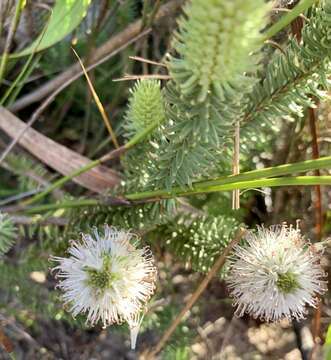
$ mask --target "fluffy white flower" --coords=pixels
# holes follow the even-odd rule
[[[323,294],[326,290],[326,282],[322,279],[326,276],[319,263],[320,255],[302,236],[299,229],[284,224],[275,226],[269,228],[259,227],[256,233],[249,231],[246,236],[245,246],[237,245],[234,252],[234,257],[231,262],[230,274],[227,280],[230,292],[233,297],[237,316],[242,316],[246,313],[266,321],[278,321],[284,318],[290,319],[294,318],[298,320],[304,318],[306,312],[306,304],[315,307],[318,301],[317,294]]]
[[[68,258],[56,257],[50,258],[60,264],[53,269],[58,271],[57,277],[61,278],[59,285],[60,289],[64,291],[63,298],[65,304],[69,304],[73,316],[83,313],[87,313],[87,323],[93,326],[100,320],[104,327],[116,323],[127,322],[132,332],[132,347],[134,348],[141,317],[141,313],[155,289],[156,272],[152,253],[148,248],[138,249],[138,239],[132,232],[120,231],[105,225],[104,234],[100,235],[95,228],[94,236],[82,234],[82,240],[77,242],[73,241],[68,251],[70,255]]]

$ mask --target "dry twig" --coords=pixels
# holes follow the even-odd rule
[[[185,306],[172,323],[166,331],[158,343],[153,350],[149,353],[145,354],[145,359],[150,360],[154,359],[155,355],[159,353],[165,344],[169,339],[188,311],[189,311],[205,290],[212,279],[217,273],[221,269],[225,262],[227,257],[232,249],[241,239],[244,235],[246,231],[245,229],[240,229],[234,238],[225,249],[220,256],[216,261],[206,276],[192,295]]]
[[[41,161],[49,166],[61,174],[66,175],[70,174],[74,171],[90,163],[89,159],[63,146],[50,139],[31,128],[26,128],[26,124],[4,108],[0,108],[0,128],[13,138],[18,134],[24,132],[18,143]],[[120,183],[120,176],[114,171],[105,166],[99,165],[85,173],[78,176],[73,179],[73,181],[95,192],[100,193]]]
[[[69,79],[55,90],[38,108],[32,115],[28,122],[26,123],[24,128],[23,128],[17,133],[13,137],[12,141],[7,148],[2,154],[0,158],[0,163],[2,162],[27,130],[30,127],[38,120],[43,112],[55,99],[57,95],[61,92],[73,82],[81,76],[85,72],[81,69],[80,72]],[[103,62],[107,60],[121,51],[129,45],[148,33],[148,29],[146,31],[140,34],[139,35],[115,50],[104,58],[90,66],[86,68],[86,71],[89,71],[99,65]]]
[[[81,66],[87,81],[90,90],[94,99],[94,100],[103,119],[106,127],[116,148],[119,148],[119,144],[116,137],[115,132],[114,132],[112,127],[108,116],[105,110],[97,93],[95,90],[91,80],[80,58],[77,53],[74,49],[72,49],[78,60]]]
[[[138,75],[134,75],[126,74],[124,77],[120,78],[113,79],[113,82],[126,81],[132,80],[151,79],[167,80],[171,79],[171,76],[167,75],[155,74]]]
[[[80,77],[83,73],[78,62],[62,73],[39,88],[17,100],[9,109],[14,112],[22,109],[31,104],[39,101],[55,91],[70,79],[77,76]],[[127,42],[129,42],[137,36],[141,34],[142,30],[141,28],[142,24],[142,20],[138,20],[110,39],[103,45],[96,49],[89,60],[92,65],[100,60],[104,58]],[[159,11],[155,14],[154,23],[155,24],[166,17],[174,14],[179,9],[183,2],[182,0],[172,0],[160,7]]]

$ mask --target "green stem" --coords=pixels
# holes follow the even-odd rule
[[[107,161],[118,157],[125,152],[141,141],[159,125],[159,123],[153,123],[145,129],[136,135],[124,145],[120,147],[100,158],[91,162],[68,175],[63,177],[56,181],[43,191],[33,197],[22,203],[23,206],[29,205],[38,201],[42,199],[47,195],[56,189],[62,187],[65,183],[97,166]]]
[[[286,175],[326,168],[331,168],[331,156],[316,159],[308,160],[300,162],[276,166],[262,169],[245,172],[237,175],[232,175],[220,177],[212,180],[197,182],[193,185],[200,187],[221,185],[235,182],[267,178]]]
[[[25,4],[25,0],[17,0],[16,9],[15,7],[15,12],[11,25],[7,39],[5,47],[4,52],[1,58],[0,69],[0,84],[3,79],[5,72],[5,71],[9,56],[10,47],[20,19],[21,12]]]
[[[11,189],[1,188],[0,191],[0,197],[4,197],[18,194],[20,193],[20,190],[15,189]]]
[[[249,189],[253,189],[261,187],[299,186],[326,185],[331,185],[331,176],[300,176],[296,177],[284,177],[280,178],[260,179],[249,181],[234,182],[230,184],[205,186],[205,187],[194,186],[188,190],[178,189],[168,192],[165,190],[152,191],[133,194],[128,194],[125,198],[129,200],[136,201],[152,199],[154,201],[165,199],[174,198],[178,196],[187,196],[215,192]],[[67,208],[73,208],[89,206],[95,206],[101,203],[96,199],[82,199],[80,200],[68,201],[56,204],[47,204],[24,209],[24,212],[28,214],[33,214],[48,211]]]
[[[13,92],[15,89],[15,93],[16,92],[22,88],[27,78],[29,77],[35,66],[39,61],[41,56],[38,56],[32,64],[32,62],[34,54],[33,52],[29,57],[23,68],[19,74],[11,85],[7,90],[4,95],[1,99],[0,102],[0,106],[3,106],[6,101]],[[14,95],[12,99],[9,103],[9,105],[15,100],[15,96]]]
[[[264,33],[263,40],[264,41],[268,40],[288,25],[296,18],[310,7],[319,0],[301,0],[292,10],[280,18],[280,20],[273,25]]]
[[[210,187],[236,183],[244,181],[261,179],[291,174],[313,170],[331,167],[331,156],[329,157],[325,157],[314,160],[308,160],[301,162],[291,164],[287,164],[263,169],[255,170],[235,175],[220,177],[216,179],[193,183],[193,188],[197,188],[201,189]],[[159,194],[168,194],[180,192],[184,189],[176,187],[169,191],[163,190],[159,190],[146,193],[155,193],[151,196],[159,196]],[[135,194],[130,194],[126,196],[129,200],[136,199],[136,196],[139,196],[144,193],[139,193]]]
[[[198,191],[201,191],[201,193],[207,192],[228,191],[237,189],[241,190],[246,189],[252,189],[266,187],[294,186],[301,186],[324,185],[331,185],[331,176],[296,176],[292,177],[285,177],[264,179],[260,179],[249,181],[242,181],[237,183],[221,185],[211,186],[209,187],[197,188]]]
[[[153,130],[157,128],[160,124],[159,122],[155,122],[146,127],[146,128],[132,137],[124,146],[127,150],[131,148],[141,141],[146,138],[146,136],[150,134]]]
[[[47,204],[25,209],[24,213],[30,214],[34,214],[42,212],[50,211],[54,210],[63,209],[75,208],[91,206],[95,206],[99,204],[99,201],[95,199],[83,199],[79,200],[67,201],[60,203]]]
[[[300,176],[296,177],[288,177],[265,179],[260,179],[249,181],[243,181],[230,183],[222,185],[202,186],[204,187],[194,186],[187,190],[176,188],[171,191],[162,190],[150,191],[125,195],[126,199],[135,201],[138,200],[155,199],[156,200],[173,198],[179,196],[187,196],[213,192],[227,191],[247,189],[252,189],[262,187],[294,186],[327,185],[331,185],[331,176]]]
[[[45,34],[48,27],[50,18],[49,18],[34,49],[33,50],[20,73],[19,74],[15,79],[13,83],[7,91],[3,97],[0,102],[0,105],[3,105],[8,98],[15,89],[14,97],[13,95],[11,98],[11,102],[10,100],[8,105],[9,105],[13,102],[20,90],[23,86],[25,82],[25,81],[30,75],[36,64],[37,64],[41,57],[41,55],[38,56],[33,63],[32,62],[33,59],[39,45],[44,37]],[[32,64],[30,67],[31,62]]]
[[[61,187],[62,186],[67,182],[75,177],[76,177],[89,170],[101,164],[101,159],[98,159],[93,161],[82,167],[68,175],[63,177],[56,181],[43,191],[39,193],[33,197],[27,200],[22,203],[22,206],[26,206],[36,202],[42,199],[54,190]]]
[[[274,167],[251,171],[237,175],[226,176],[211,180],[194,183],[194,187],[202,189],[206,187],[216,186],[234,183],[242,181],[254,180],[264,178],[285,175],[319,169],[331,167],[331,156],[312,160],[308,160],[301,162],[291,164],[287,164]],[[89,170],[107,160],[112,159],[111,152],[108,156],[95,160],[83,167],[55,182],[42,192],[22,203],[23,206],[30,205],[40,200],[54,190],[60,187],[65,183],[75,177]],[[170,194],[182,191],[184,189],[176,187],[171,190],[172,191],[160,190],[146,193],[154,193],[150,197],[158,196],[158,193],[165,194],[165,193]],[[127,198],[132,201],[135,197],[145,193],[129,194]],[[118,148],[116,151],[120,154],[121,153]],[[124,150],[123,147],[119,149]]]

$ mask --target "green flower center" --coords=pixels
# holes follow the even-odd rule
[[[283,273],[279,273],[278,275],[278,279],[276,283],[277,286],[280,291],[286,294],[291,293],[300,288],[300,286],[298,282],[297,277],[294,273],[287,271],[289,272]]]
[[[111,273],[107,270],[103,270],[87,269],[88,277],[88,284],[97,289],[103,290],[110,287],[111,285]]]
[[[88,267],[84,268],[88,275],[87,284],[93,288],[97,293],[103,293],[107,289],[111,288],[113,281],[116,280],[116,274],[111,272],[111,259],[109,255],[104,255],[103,260],[103,264],[101,269],[97,269]]]

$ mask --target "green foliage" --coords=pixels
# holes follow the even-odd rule
[[[280,53],[274,57],[268,66],[265,78],[255,86],[252,92],[247,98],[247,102],[244,108],[244,114],[241,118],[241,123],[243,139],[249,142],[253,135],[268,125],[273,125],[281,118],[293,119],[297,116],[302,117],[306,108],[315,106],[316,99],[325,99],[330,82],[328,78],[331,72],[331,5],[329,1],[316,8],[313,15],[302,31],[302,44],[298,44],[296,39],[291,39],[284,53]]]
[[[162,353],[162,359],[165,360],[188,360],[191,358],[190,355],[190,350],[189,346],[184,346],[186,345],[180,346],[171,344],[166,347]]]
[[[233,237],[240,224],[232,217],[221,216],[217,217],[201,216],[195,218],[189,215],[177,217],[172,221],[158,228],[157,232],[162,236],[166,248],[178,257],[184,262],[190,264],[195,271],[206,272],[210,269],[222,251]]]
[[[11,153],[7,156],[6,160],[8,164],[11,171],[17,175],[18,187],[22,192],[28,191],[35,190],[41,186],[41,182],[44,182],[46,185],[47,172],[45,168],[39,163],[33,160],[29,157],[22,154],[17,155],[13,153]]]
[[[230,161],[228,146],[231,142],[230,136],[235,115],[235,111],[229,112],[232,103],[240,99],[227,98],[227,102],[221,102],[217,97],[212,95],[203,103],[190,102],[187,98],[182,98],[178,88],[174,83],[170,83],[166,90],[166,97],[169,104],[167,111],[167,118],[169,122],[163,131],[164,138],[152,149],[150,157],[154,160],[149,166],[149,185],[153,188],[166,188],[170,190],[172,186],[178,185],[182,187],[190,186],[194,179],[212,176],[216,173],[227,169]]]
[[[155,160],[150,167],[149,184],[152,188],[170,188],[176,185],[183,187],[191,185],[192,181],[230,171],[234,122],[241,121],[241,149],[244,153],[255,145],[259,138],[264,138],[278,128],[280,118],[291,119],[304,114],[304,109],[310,106],[314,106],[315,98],[325,99],[329,81],[326,75],[330,73],[331,36],[330,31],[330,3],[326,2],[316,8],[310,20],[303,29],[302,44],[298,44],[295,39],[291,39],[285,53],[275,54],[262,78],[254,87],[252,91],[244,83],[240,89],[235,85],[226,87],[226,91],[215,96],[213,91],[209,92],[204,102],[198,103],[199,92],[195,87],[190,87],[189,95],[183,93],[181,86],[183,78],[175,78],[179,85],[170,82],[167,86],[166,97],[169,104],[166,115],[169,121],[164,131],[164,135],[167,140],[159,143],[152,156]],[[193,31],[190,25],[185,31]],[[178,74],[186,74],[182,68]],[[181,45],[188,35],[183,36]],[[236,41],[232,41],[232,46],[235,47]],[[170,63],[175,62],[179,60],[173,59]],[[195,55],[194,59],[202,59]],[[200,33],[204,33],[202,27]],[[184,64],[185,59],[180,60]]]
[[[6,166],[8,170],[17,175],[16,178],[17,182],[16,187],[18,193],[26,193],[30,192],[34,193],[44,185],[45,186],[49,183],[47,179],[52,180],[48,172],[44,167],[44,166],[25,155],[10,153],[6,159]],[[21,235],[29,239],[38,239],[42,242],[48,239],[57,239],[60,235],[62,231],[61,227],[56,224],[47,223],[48,213],[46,216],[36,215],[30,218],[31,221],[28,227],[20,224],[16,226],[17,230],[17,236]],[[61,216],[59,214],[52,214],[55,218]],[[46,223],[42,223],[45,219]]]
[[[165,118],[165,105],[160,86],[160,82],[155,80],[141,80],[136,82],[136,83],[132,89],[130,89],[130,95],[128,109],[126,115],[126,120],[125,129],[126,127],[128,138],[143,130],[150,125],[154,123],[161,124]]]
[[[71,324],[83,327],[83,321],[79,318],[74,320],[69,312],[65,311],[59,298],[59,294],[53,290],[55,284],[52,277],[48,278],[48,274],[50,265],[48,258],[57,244],[56,239],[52,239],[52,241],[40,244],[33,244],[22,250],[19,256],[14,260],[0,262],[0,309],[10,314],[13,313],[19,317],[23,316],[22,320],[29,326],[38,326],[38,319],[48,319],[63,320]]]
[[[73,323],[72,317],[64,310],[56,292],[48,290],[44,284],[39,284],[31,279],[31,275],[35,269],[31,264],[22,264],[16,265],[0,263],[0,309],[9,313],[19,314],[22,312],[28,325],[39,325],[36,321],[36,317],[47,319],[54,319],[58,320],[62,319],[70,323]]]
[[[93,70],[93,80],[107,111],[111,113],[120,144],[154,124],[158,124],[155,130],[110,166],[123,173],[123,185],[110,193],[115,196],[145,190],[160,188],[170,192],[174,186],[189,189],[193,181],[216,177],[232,171],[234,124],[241,122],[241,170],[253,167],[252,155],[271,150],[273,145],[270,141],[282,119],[291,121],[303,116],[307,107],[326,97],[331,69],[331,1],[321,1],[308,16],[299,45],[294,38],[282,43],[284,53],[276,51],[265,54],[263,71],[259,67],[261,38],[260,30],[266,25],[264,17],[268,8],[264,0],[191,0],[186,6],[173,42],[174,48],[167,64],[171,78],[162,89],[159,80],[139,80],[132,89],[126,112],[126,82],[111,84],[110,78],[118,76],[124,72],[135,73],[142,69],[135,63],[127,64],[128,55],[137,51],[143,56],[159,60],[169,41],[161,31],[115,57],[108,63]],[[0,264],[0,307],[27,311],[32,319],[41,316],[51,319],[70,321],[71,316],[60,309],[57,292],[52,291],[54,279],[49,276],[42,285],[30,278],[33,271],[47,272],[49,254],[63,254],[68,247],[68,239],[78,239],[81,233],[107,224],[139,233],[152,248],[171,253],[182,263],[190,266],[193,271],[207,273],[233,237],[244,217],[254,206],[247,201],[248,194],[241,195],[242,210],[234,212],[231,208],[230,193],[223,194],[215,193],[195,196],[187,208],[181,205],[181,200],[164,200],[156,203],[122,206],[110,206],[102,205],[71,210],[63,209],[31,217],[29,226],[19,226],[17,230],[7,216],[0,216],[0,256],[13,246],[16,233],[23,239]],[[85,81],[76,81],[69,91],[60,95],[45,118],[47,135],[91,158],[102,153],[99,149],[111,149],[98,113],[89,100]],[[69,11],[63,14],[66,2],[57,1],[48,27],[40,48],[56,43],[37,65],[39,75],[44,76],[65,69],[73,62],[67,40],[59,41],[79,24],[90,1],[85,0],[79,4],[73,0]],[[79,51],[89,60],[96,46],[107,39],[114,29],[122,29],[138,15],[139,3],[129,0],[123,2],[107,4],[110,15],[100,32],[93,34],[97,16],[79,33]],[[51,181],[45,168],[24,155],[10,155],[4,164],[16,177],[6,175],[6,182],[0,189],[5,194],[35,190]],[[180,324],[175,333],[175,340],[160,354],[163,359],[190,359],[190,325]],[[142,331],[155,331],[159,337],[178,313],[178,303],[163,306],[161,311],[149,312],[142,325]],[[47,217],[63,219],[66,226],[48,225]],[[89,196],[72,183],[65,190]],[[99,285],[108,280],[94,272],[91,276]],[[289,277],[281,280],[285,292],[294,280]],[[147,0],[145,6],[147,16],[153,4]],[[54,26],[56,20],[65,19],[64,26]],[[262,139],[269,140],[269,148],[264,146]],[[46,205],[54,198],[50,196],[44,199]],[[86,27],[91,30],[90,34],[84,39]],[[99,16],[100,9],[95,1],[95,11]],[[163,281],[162,286],[168,290],[171,286]],[[100,202],[107,203],[107,193]],[[35,41],[25,52],[34,49]],[[249,219],[251,225],[258,219]],[[226,265],[219,276],[226,272]],[[162,52],[155,56],[155,50]],[[28,86],[33,88],[33,80]],[[117,121],[122,116],[123,122]]]
[[[13,246],[15,241],[16,235],[16,230],[15,226],[9,216],[5,214],[0,214],[0,257],[8,252]]]
[[[190,330],[186,323],[184,322],[178,325],[170,342],[164,349],[161,354],[161,359],[172,360],[172,359],[181,360],[186,360],[190,359],[190,345],[195,337],[195,332]],[[171,323],[178,313],[178,304],[171,302],[163,306],[145,316],[141,326],[141,331],[146,332],[150,331],[157,332],[159,336],[167,330]]]
[[[327,345],[331,345],[331,325],[329,325],[328,328],[326,336],[325,343]]]
[[[179,86],[182,94],[187,95],[192,94],[197,86],[199,94],[197,100],[202,102],[206,99],[210,90],[215,90],[222,100],[224,93],[238,76],[251,69],[253,61],[249,54],[258,48],[261,37],[259,31],[263,28],[267,7],[263,0],[235,0],[231,1],[223,0],[197,0],[189,2],[185,9],[185,16],[179,21],[179,31],[173,46],[180,56],[179,60],[173,57],[170,62],[170,72]],[[245,78],[241,76],[241,82],[245,82]]]
[[[172,200],[168,200],[157,203],[144,204],[131,207],[115,207],[99,206],[83,208],[78,210],[76,209],[68,214],[69,218],[69,224],[66,231],[67,231],[69,237],[77,237],[80,231],[89,231],[94,226],[101,226],[107,224],[124,229],[133,229],[137,230],[142,229],[147,230],[165,222],[173,212],[175,207],[175,202]]]
[[[135,190],[139,189],[143,189],[150,180],[150,174],[149,169],[153,167],[154,160],[152,155],[155,144],[155,139],[160,139],[161,134],[160,127],[165,119],[165,113],[166,105],[164,97],[160,87],[160,82],[155,80],[139,80],[130,91],[131,95],[129,99],[129,103],[124,125],[125,130],[125,134],[128,138],[132,138],[136,134],[142,131],[152,124],[158,124],[157,129],[150,137],[139,144],[133,149],[128,152],[123,159],[123,163],[126,174],[126,181],[125,186],[127,190],[131,189]]]
[[[126,179],[123,184],[125,187],[125,193],[132,191],[137,191],[137,189],[144,189],[150,180],[150,173],[149,169],[153,166],[153,160],[150,155],[151,151],[153,148],[153,144],[152,140],[147,141],[137,145],[124,156],[123,155],[122,161],[125,171]]]
[[[44,217],[40,216],[41,215],[37,215],[31,218],[31,224],[28,226],[18,225],[18,230],[21,235],[26,237],[29,239],[33,239],[37,238],[40,242],[43,247],[44,244],[47,249],[46,241],[53,241],[55,244],[57,239],[61,239],[63,232],[63,226],[60,226],[61,223],[57,224],[54,221],[54,224],[50,223],[47,223],[47,219],[48,215]],[[54,220],[56,220],[57,216],[54,216]],[[42,223],[44,219],[45,223]]]
[[[124,26],[129,23],[135,20],[139,14],[139,3],[135,0],[127,0],[123,2],[122,1],[118,11],[119,23]]]
[[[234,124],[238,119],[243,95],[250,90],[254,82],[254,77],[249,77],[243,73],[253,70],[256,57],[250,56],[250,52],[258,47],[259,31],[263,25],[267,8],[263,1],[257,6],[255,1],[201,1],[190,2],[186,9],[186,17],[181,19],[174,46],[179,57],[170,57],[169,69],[173,79],[167,84],[165,93],[167,102],[166,117],[168,121],[164,127],[162,138],[151,152],[150,156],[154,161],[149,165],[149,187],[170,189],[177,185],[184,187],[191,186],[193,180],[200,179],[230,170],[231,162],[230,158]]]
[[[12,55],[12,57],[19,57],[28,55],[36,51],[40,51],[55,44],[64,38],[74,30],[85,16],[91,0],[58,0],[55,5],[50,18],[45,34],[40,35],[41,39],[37,39],[25,49],[18,53]]]

